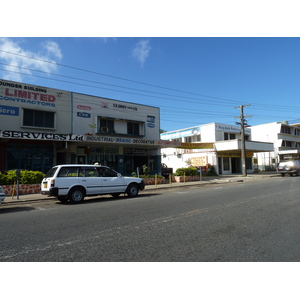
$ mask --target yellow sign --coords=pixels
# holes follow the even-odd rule
[[[207,163],[207,158],[206,156],[202,156],[200,157],[192,157],[191,160],[191,165],[196,167],[205,166]]]
[[[176,148],[187,149],[214,149],[214,143],[181,143],[181,145],[176,147]]]
[[[241,152],[217,152],[218,157],[241,157]],[[253,156],[253,152],[246,152],[246,157],[251,157]]]

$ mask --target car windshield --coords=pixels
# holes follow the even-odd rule
[[[57,167],[54,167],[48,171],[45,177],[45,178],[52,177],[53,177],[57,169]]]

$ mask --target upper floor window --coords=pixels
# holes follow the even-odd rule
[[[139,124],[139,123],[128,122],[127,125],[127,134],[134,135],[140,135]]]
[[[291,128],[288,126],[282,125],[281,128],[281,133],[291,134]]]
[[[235,134],[231,133],[228,133],[224,132],[224,140],[229,140],[236,139],[236,138]]]
[[[114,121],[109,119],[100,119],[100,130],[98,130],[102,133],[113,133],[115,132],[114,127]]]
[[[292,147],[292,142],[290,141],[283,140],[282,143],[282,147]]]
[[[44,111],[36,110],[24,109],[23,114],[23,126],[41,127],[44,128],[54,128],[55,113],[53,112]]]

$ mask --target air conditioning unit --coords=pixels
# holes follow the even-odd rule
[[[107,127],[101,127],[100,130],[100,132],[105,132],[105,133],[109,132],[109,128]]]

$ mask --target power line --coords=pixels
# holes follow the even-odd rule
[[[88,82],[120,88],[132,90],[149,93],[161,95],[174,97],[181,98],[204,101],[207,101],[207,99],[202,99],[176,95],[157,92],[139,89],[121,86],[119,85],[110,84],[97,81],[94,81],[80,78],[76,77],[69,76],[57,74],[29,68],[17,66],[12,65],[3,63],[0,62],[0,64],[16,68],[37,72],[50,75],[58,76],[66,78],[74,79],[76,80]],[[34,76],[39,77],[36,75],[30,74],[14,71],[2,69],[0,69],[1,70],[9,72],[17,73],[29,76]],[[217,101],[209,100],[215,102],[218,104],[220,103]],[[39,78],[50,79],[46,77],[45,77],[41,77]],[[116,90],[112,90],[115,91],[122,92],[124,91]],[[59,82],[61,80],[55,79]],[[93,87],[97,88],[95,86],[91,86],[89,87]],[[71,82],[66,82],[69,83],[73,83]],[[168,99],[166,98],[161,98],[164,99]],[[73,84],[77,84],[79,83],[75,83]]]
[[[218,99],[219,101],[210,100],[208,103],[208,99],[201,99],[184,96],[172,95],[164,93],[132,88],[95,81],[52,73],[28,68],[10,65],[4,63],[0,63],[3,65],[7,65],[12,67],[26,69],[35,72],[40,72],[56,76],[67,78],[104,85],[126,89],[155,94],[180,98],[180,100],[176,99],[172,99],[164,97],[160,97],[130,92],[96,86],[89,85],[51,78],[44,77],[25,73],[11,71],[11,70],[1,70],[8,72],[23,74],[23,75],[36,77],[45,79],[58,81],[63,82],[95,88],[106,90],[131,94],[145,97],[149,97],[167,100],[184,102],[211,105],[215,105],[232,106],[228,103],[237,103],[237,101],[219,97],[215,97],[171,88],[161,86],[124,78],[116,76],[93,71],[58,63],[52,61],[46,60],[40,58],[36,58],[24,55],[3,50],[0,50],[1,52],[22,57],[60,66],[71,69],[99,75],[125,81],[144,85],[172,91],[205,97],[213,99]],[[295,108],[300,110],[300,107],[294,107],[290,109],[286,107],[283,109],[281,105],[267,105],[259,103],[252,103],[254,109],[265,110],[270,111],[271,106],[273,111],[295,112]],[[181,100],[183,99],[187,99],[198,100],[196,101]]]
[[[9,54],[27,58],[35,60],[41,61],[59,66],[76,70],[90,73],[108,77],[116,79],[130,82],[149,86],[164,89],[183,93],[211,98],[215,99],[224,100],[232,102],[237,102],[237,101],[229,99],[211,96],[195,93],[180,90],[161,86],[138,81],[124,78],[112,75],[102,73],[94,71],[84,69],[77,67],[67,65],[58,63],[56,62],[45,60],[42,59],[24,55],[3,50],[0,50],[0,52],[8,53]]]

